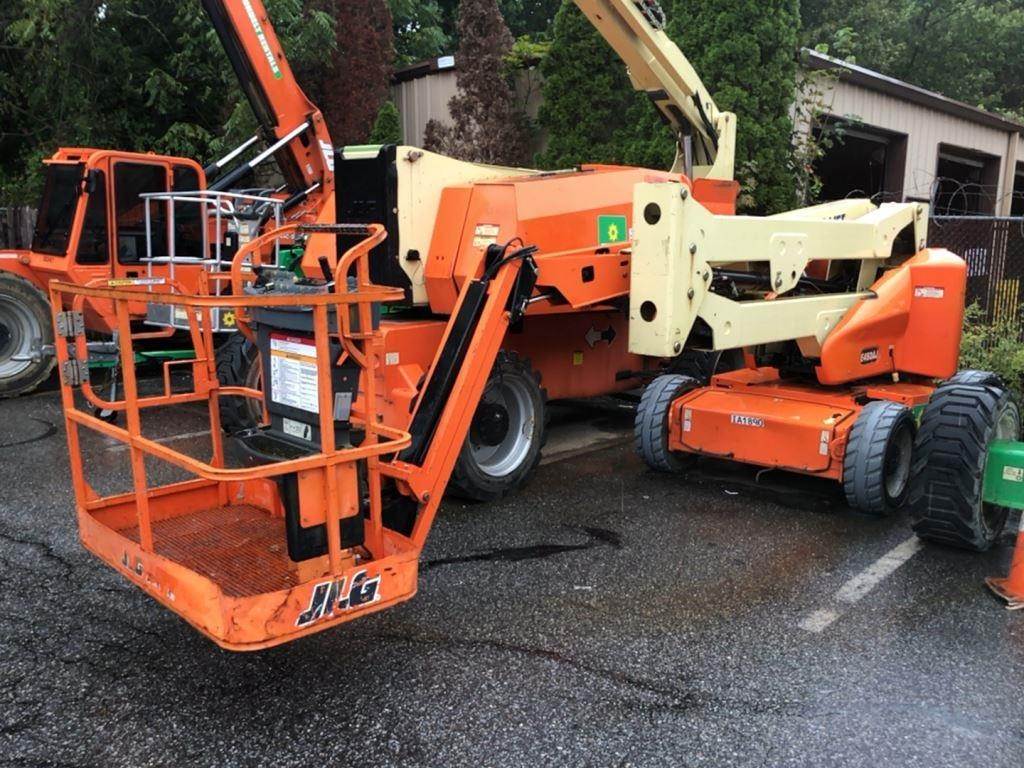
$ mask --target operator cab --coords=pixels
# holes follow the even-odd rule
[[[202,169],[192,161],[155,155],[83,150],[60,150],[48,163],[31,252],[44,256],[39,268],[63,271],[73,282],[82,282],[104,276],[129,278],[140,276],[146,253],[146,204],[139,195],[201,189],[206,185]],[[183,249],[198,249],[202,238],[198,206],[184,207],[176,214],[172,225],[168,218],[167,207],[150,203],[148,213],[152,226],[154,250],[163,251],[172,238]]]

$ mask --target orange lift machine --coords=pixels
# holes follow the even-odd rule
[[[835,462],[849,421],[868,412],[870,399],[903,407],[927,401],[930,377],[948,375],[963,289],[963,263],[950,254],[924,249],[926,209],[915,204],[880,207],[857,200],[765,219],[732,216],[736,190],[732,175],[735,117],[719,111],[684,57],[663,31],[664,16],[654,0],[576,0],[629,67],[631,78],[679,133],[678,160],[671,172],[595,166],[555,174],[466,164],[409,147],[348,148],[333,154],[335,222],[294,221],[274,226],[241,247],[195,291],[173,283],[163,292],[144,285],[50,283],[57,361],[70,372],[88,364],[84,311],[87,303],[106,303],[114,317],[123,368],[123,398],[103,400],[85,377],[63,376],[61,382],[82,543],[96,555],[226,649],[249,650],[276,645],[409,599],[415,593],[419,555],[447,488],[476,499],[494,498],[522,484],[540,459],[546,397],[581,397],[634,388],[693,348],[749,350],[748,358],[776,363],[716,384],[699,406],[722,430],[763,429],[778,441],[814,439],[813,452]],[[140,302],[183,319],[196,352],[180,364],[191,374],[191,389],[174,387],[168,363],[162,393],[141,395],[135,369],[133,309]],[[646,394],[640,420],[641,448],[668,469],[690,442],[685,392],[660,380]],[[142,434],[143,413],[185,401],[207,403],[213,445],[205,458],[187,455]],[[94,490],[82,457],[82,429],[127,443],[133,472],[130,492],[104,498]],[[215,317],[230,310],[263,377],[260,389],[217,376]],[[260,401],[259,422],[225,440],[221,428],[225,402]],[[146,457],[169,463],[192,476],[183,482],[150,488]],[[259,0],[244,0],[231,28],[270,28]],[[255,83],[273,78],[284,57],[247,54]],[[921,322],[943,339],[932,355],[917,354]],[[105,422],[81,407],[86,403],[125,413],[125,427]],[[794,446],[776,463],[814,469],[804,449]],[[750,390],[751,406],[735,407],[710,398],[740,396],[740,385]],[[758,405],[757,396],[786,408],[784,419]],[[190,197],[170,192],[165,201],[169,211]],[[789,378],[820,370],[818,385]],[[281,252],[302,253],[299,263],[283,266]],[[714,453],[733,453],[737,446],[714,442]],[[716,426],[700,434],[710,447]]]

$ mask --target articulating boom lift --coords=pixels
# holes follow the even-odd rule
[[[964,263],[949,254],[924,250],[926,212],[921,205],[876,206],[857,200],[764,219],[732,216],[737,186],[731,179],[736,118],[718,110],[688,63],[662,30],[664,17],[655,1],[576,0],[630,67],[633,84],[650,95],[680,138],[675,172],[602,166],[548,174],[462,163],[408,147],[350,148],[334,154],[336,222],[296,221],[272,228],[234,252],[229,268],[209,274],[209,285],[230,283],[230,294],[199,290],[150,291],[144,286],[51,284],[57,358],[71,369],[89,358],[81,312],[89,301],[110,306],[124,363],[124,400],[106,404],[127,414],[123,429],[77,408],[77,393],[94,402],[89,380],[62,380],[81,540],[92,552],[224,647],[241,651],[276,645],[408,599],[415,593],[418,558],[446,488],[476,499],[494,498],[523,484],[540,457],[546,397],[580,397],[630,389],[681,361],[687,349],[744,349],[750,366],[705,388],[672,374],[649,387],[637,421],[641,452],[657,468],[672,469],[684,453],[697,451],[816,472],[806,455],[846,482],[843,460],[871,403],[914,405],[927,402],[932,378],[952,374],[963,295]],[[194,345],[191,392],[172,388],[168,374],[162,394],[140,396],[135,370],[131,312],[140,301],[182,317]],[[212,430],[211,458],[199,461],[142,435],[142,412],[182,402],[207,402]],[[91,487],[79,446],[82,427],[129,445],[134,488],[104,499]],[[217,378],[213,317],[229,310],[263,366],[262,391]],[[221,432],[222,399],[248,398],[262,402],[262,422],[226,441]],[[161,459],[193,475],[188,482],[149,488],[145,457]],[[751,441],[737,429],[762,429],[773,437],[748,454],[714,439]],[[244,13],[225,26],[267,22],[258,0],[243,0]],[[280,70],[282,59],[250,55],[236,60]],[[281,251],[301,251],[301,268],[282,268]],[[289,137],[288,121],[278,119],[275,136]],[[332,166],[318,142],[310,152]],[[931,350],[918,349],[927,331]],[[906,420],[887,411],[877,419]]]

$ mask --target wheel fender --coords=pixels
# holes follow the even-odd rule
[[[48,293],[46,284],[32,268],[29,262],[29,251],[0,251],[0,271],[14,274],[29,282],[43,292]]]

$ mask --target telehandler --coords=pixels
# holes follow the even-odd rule
[[[279,226],[286,221],[334,221],[334,151],[322,115],[300,89],[259,2],[203,1],[258,120],[261,132],[206,168],[189,159],[155,154],[84,148],[60,148],[47,160],[45,180],[31,249],[0,251],[0,397],[15,397],[32,391],[47,379],[55,364],[46,287],[54,279],[78,285],[143,284],[158,291],[172,281],[195,293],[211,273],[224,270],[239,247],[269,226]],[[188,326],[181,318],[162,313],[148,314],[144,302],[131,307],[134,324],[150,326],[150,339],[168,338]],[[87,325],[94,338],[113,335],[117,325],[111,305],[104,302],[87,302],[84,308]],[[285,185],[280,189],[239,189],[263,162],[275,158]],[[234,329],[230,312],[215,315],[217,333],[231,334]],[[269,146],[246,163],[239,160],[263,135]],[[226,364],[237,351],[237,341],[222,351]],[[116,348],[106,341],[92,344],[95,353]],[[166,203],[170,194],[178,195],[178,206]]]
[[[654,468],[675,469],[692,452],[817,473],[842,480],[855,504],[875,513],[900,505],[909,476],[923,535],[938,539],[953,515],[952,543],[984,545],[1000,514],[935,470],[950,447],[948,392],[988,404],[976,419],[982,456],[994,438],[1017,438],[1019,414],[1002,387],[987,374],[967,373],[936,390],[933,382],[954,374],[965,283],[965,264],[951,253],[926,249],[927,207],[847,201],[766,218],[734,216],[734,116],[719,111],[685,57],[663,31],[665,17],[655,0],[576,0],[628,66],[633,85],[648,94],[680,139],[676,166],[669,172],[596,165],[554,174],[478,166],[405,147],[347,148],[335,153],[334,221],[292,221],[266,229],[192,290],[172,280],[163,291],[144,284],[49,284],[81,540],[92,552],[226,649],[251,650],[277,645],[412,598],[416,588],[418,559],[446,488],[483,500],[507,493],[523,482],[539,459],[546,398],[596,395],[634,388],[693,350],[742,350],[745,369],[718,375],[707,386],[671,373],[648,388],[636,420],[639,449]],[[163,393],[141,396],[135,369],[133,310],[139,303],[182,320],[193,343],[194,359],[166,364]],[[90,302],[110,306],[123,366],[123,399],[103,400],[80,372],[90,359],[83,310]],[[213,448],[202,461],[143,436],[143,412],[185,402],[207,403]],[[79,443],[83,427],[128,444],[133,485],[129,493],[101,498],[90,483]],[[215,318],[227,311],[256,351],[263,374],[262,388],[222,382],[216,374]],[[261,423],[225,439],[221,432],[223,399],[247,398],[261,403]],[[171,463],[195,479],[151,489],[145,458]],[[284,58],[271,53],[245,59],[260,83]],[[84,402],[125,413],[125,427],[105,422],[81,407]],[[270,25],[258,0],[242,0],[248,22]],[[171,365],[188,367],[192,389],[172,386]],[[195,196],[172,191],[159,196],[170,211]],[[907,447],[917,428],[908,409],[925,408],[915,449]],[[933,503],[943,487],[959,506],[951,511]],[[302,254],[294,264],[282,264],[282,251]],[[907,461],[931,457],[916,473]]]

